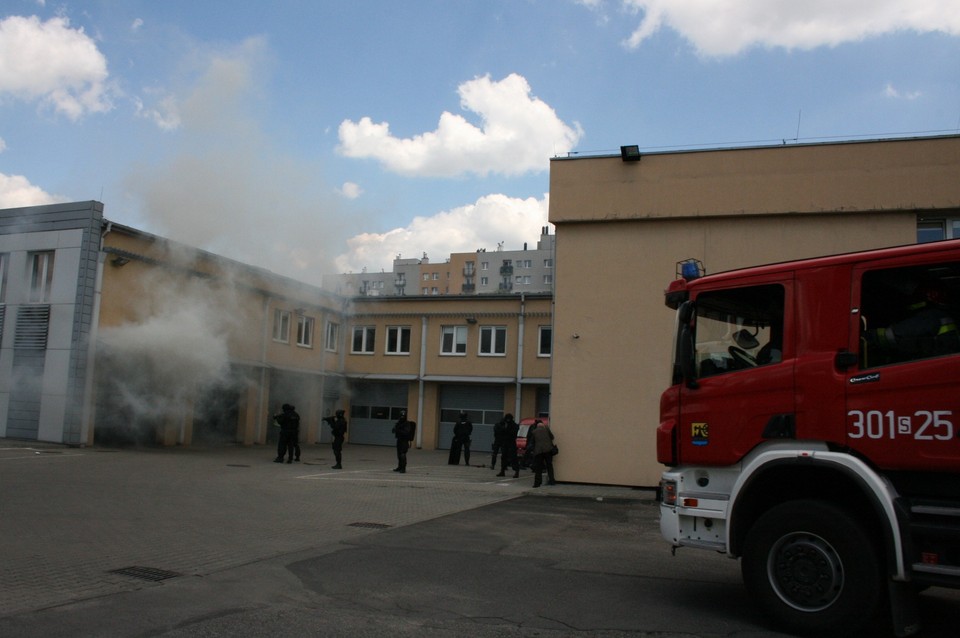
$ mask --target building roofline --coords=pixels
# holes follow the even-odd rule
[[[945,131],[930,135],[906,134],[883,137],[867,136],[861,139],[847,138],[808,138],[808,142],[796,139],[766,140],[756,140],[739,143],[711,143],[700,145],[687,145],[652,147],[639,147],[641,157],[699,153],[707,153],[786,148],[798,148],[840,145],[871,144],[916,141],[930,141],[960,138],[960,133],[949,133]],[[564,156],[553,156],[550,161],[568,161],[584,159],[621,159],[621,152],[604,151],[595,151],[571,152]]]

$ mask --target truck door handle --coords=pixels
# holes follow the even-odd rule
[[[836,354],[835,363],[836,368],[841,371],[845,371],[857,364],[859,359],[857,353],[850,352],[845,350],[841,350]]]

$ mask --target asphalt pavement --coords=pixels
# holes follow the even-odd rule
[[[660,539],[653,491],[621,487],[565,484],[532,488],[532,473],[501,477],[489,468],[489,454],[472,454],[473,466],[448,466],[446,452],[411,450],[407,474],[396,473],[393,448],[346,445],[343,470],[333,470],[329,446],[305,446],[301,464],[274,464],[272,449],[233,447],[150,449],[78,448],[0,440],[0,637],[69,636],[197,637],[202,636],[538,636],[752,637],[785,635],[770,630],[743,590],[737,563],[717,554],[683,549],[675,557]],[[948,590],[931,590],[922,597],[928,637],[954,636],[960,596]]]

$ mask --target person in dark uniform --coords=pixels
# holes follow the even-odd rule
[[[519,430],[519,426],[514,419],[513,415],[508,413],[503,420],[505,428],[503,436],[501,469],[497,476],[505,476],[505,470],[509,464],[514,470],[514,478],[519,478],[519,464],[517,456],[516,439]]]
[[[522,459],[520,461],[520,466],[523,468],[532,468],[533,460],[533,448],[532,441],[534,432],[543,422],[537,418],[529,428],[526,435],[527,442]]]
[[[533,469],[535,473],[534,488],[540,487],[542,483],[542,475],[545,468],[548,476],[548,485],[555,485],[553,462],[553,457],[554,437],[549,426],[542,424],[537,427],[532,436],[528,438],[528,450],[532,442],[533,448]]]
[[[414,437],[416,427],[415,423],[407,419],[405,410],[401,410],[400,417],[396,423],[392,430],[396,438],[398,465],[393,471],[402,473],[406,473],[407,458],[407,454],[410,444]]]
[[[283,404],[281,413],[274,416],[274,420],[280,427],[277,456],[273,462],[279,463],[283,462],[284,455],[287,455],[287,464],[292,463],[296,451],[296,460],[299,461],[299,448],[298,439],[300,420],[299,414],[295,410],[295,406],[288,404]]]
[[[344,410],[336,410],[335,416],[326,417],[322,419],[330,425],[333,439],[332,446],[336,461],[332,469],[342,469],[342,449],[344,441],[344,437],[347,430],[347,422],[344,416]]]
[[[502,419],[494,425],[493,432],[492,454],[491,469],[495,469],[496,467],[498,455],[502,452],[504,439],[505,439],[505,421]]]
[[[864,336],[867,343],[878,348],[892,359],[903,361],[956,352],[960,347],[960,338],[956,322],[947,304],[947,293],[943,285],[938,283],[922,283],[913,291],[913,302],[908,308],[909,316],[886,327],[867,331]]]
[[[458,465],[462,450],[465,462],[469,467],[471,438],[473,426],[465,411],[461,410],[458,419],[453,429],[453,435],[448,463],[452,465]]]

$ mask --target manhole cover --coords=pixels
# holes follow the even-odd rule
[[[176,572],[147,567],[137,566],[132,566],[114,570],[110,570],[110,573],[114,573],[144,580],[152,581],[156,582],[181,576],[182,574]]]

